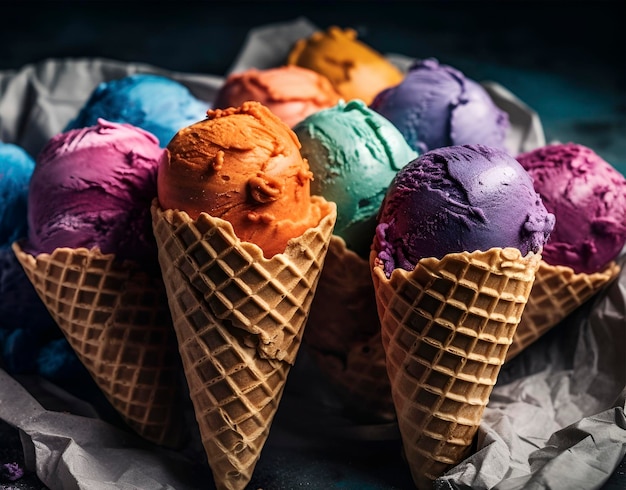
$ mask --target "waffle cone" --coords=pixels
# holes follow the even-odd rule
[[[464,459],[469,453],[484,411],[531,290],[540,256],[532,253],[525,257],[515,248],[495,248],[486,252],[458,253],[446,255],[440,260],[433,258],[422,259],[413,271],[395,270],[388,280],[373,250],[370,260],[388,372],[405,455],[417,488],[432,488],[432,481]]]
[[[304,337],[304,343],[318,367],[348,405],[365,416],[373,416],[387,420],[395,418],[390,386],[386,371],[384,351],[380,334],[380,324],[377,313],[374,289],[368,261],[346,247],[345,240],[333,234],[312,306]]]
[[[130,427],[145,439],[164,446],[179,447],[183,442],[182,407],[178,405],[179,390],[180,363],[163,283],[159,278],[151,277],[130,262],[119,263],[113,254],[103,254],[98,250],[58,248],[50,254],[44,253],[34,256],[23,251],[18,242],[12,244],[14,252],[41,299],[81,361],[106,397]]]
[[[506,360],[509,361],[547,332],[616,278],[620,271],[620,267],[616,262],[612,262],[603,270],[592,274],[576,273],[571,267],[551,265],[542,260],[539,265],[531,292],[525,309],[508,352]]]
[[[300,237],[290,241],[285,252],[266,260],[256,244],[239,241],[230,223],[203,213],[194,221],[184,212],[160,209],[155,201],[152,207],[153,227],[159,248],[159,258],[185,373],[204,448],[218,489],[243,489],[250,480],[268,435],[272,421],[280,402],[288,373],[295,361],[336,218],[335,205],[316,228],[309,229]]]

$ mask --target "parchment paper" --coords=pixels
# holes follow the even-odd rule
[[[615,470],[626,454],[626,418],[624,413],[626,390],[626,268],[616,281],[508,364],[502,370],[478,433],[476,452],[435,483],[441,489],[599,488]],[[198,439],[182,452],[176,453],[160,449],[95,417],[82,400],[74,400],[48,386],[47,391],[28,389],[0,369],[0,419],[20,429],[27,464],[51,490],[79,489],[92,490],[120,488],[162,489],[185,489],[213,488]],[[34,156],[48,139],[63,128],[99,82],[137,72],[161,73],[187,84],[197,97],[211,102],[223,79],[212,75],[174,73],[151,66],[98,59],[49,60],[12,72],[0,72],[0,139],[21,145]],[[390,441],[375,459],[394,458],[387,476],[366,488],[407,488],[391,476],[404,469],[396,426],[360,425],[346,418],[333,394],[317,382],[304,357],[299,357],[288,384],[269,442],[259,464],[260,472],[282,472],[282,488],[293,488],[295,479],[308,477],[307,468],[314,467],[318,458],[350,438],[356,446],[368,447],[366,441]],[[267,26],[251,31],[247,42],[230,71],[251,67],[277,66],[293,40],[315,29],[305,18],[289,23]],[[535,113],[503,87],[494,82],[484,83],[498,104],[509,113],[515,129],[510,140],[511,150],[522,151],[544,144],[542,125]],[[329,480],[309,480],[298,482],[310,488],[329,488]],[[310,446],[318,451],[304,464],[297,459],[298,451],[307,451]],[[274,447],[290,456],[264,464],[264,460],[275,458]],[[43,400],[56,399],[55,408],[43,408]],[[404,56],[389,54],[400,65],[409,61]],[[300,438],[289,430],[302,429]]]

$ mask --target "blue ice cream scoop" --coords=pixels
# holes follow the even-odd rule
[[[122,78],[100,83],[91,94],[75,118],[69,122],[64,131],[95,125],[100,117],[112,122],[128,123],[150,132],[158,138],[161,147],[165,147],[178,130],[205,118],[206,112],[210,107],[210,103],[197,99],[185,85],[167,77],[153,74],[134,74]]]
[[[35,165],[34,159],[22,148],[15,144],[0,142],[0,247],[9,249],[12,242],[26,235],[27,225],[27,197],[29,184]]]
[[[30,180],[35,166],[35,160],[21,147],[12,143],[0,142],[0,366],[12,374],[28,374],[39,373],[54,381],[70,372],[78,372],[79,362],[29,280],[11,248],[13,242],[27,236],[27,198]]]
[[[34,159],[21,147],[15,144],[0,142],[0,329],[11,329],[22,328],[33,329],[44,328],[51,323],[51,318],[16,258],[11,248],[12,242],[27,236],[27,198],[30,180],[35,166]]]

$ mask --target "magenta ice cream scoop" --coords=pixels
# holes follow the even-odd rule
[[[540,194],[547,209],[556,216],[557,222],[541,256],[548,264],[568,266],[578,273],[593,273],[604,269],[612,260],[616,259],[626,242],[626,178],[590,148],[575,143],[561,143],[548,145],[520,155],[516,158],[533,178],[536,191]]]
[[[505,149],[505,140],[510,126],[508,114],[496,106],[484,88],[477,82],[468,78],[460,71],[447,65],[441,64],[433,57],[413,63],[402,82],[379,93],[371,103],[370,107],[391,121],[401,132],[411,147],[420,153],[433,149],[446,146],[469,144],[483,144],[497,148]]]
[[[555,217],[546,210],[539,195],[534,189],[532,179],[520,164],[503,150],[480,145],[462,145],[431,150],[411,162],[399,171],[390,185],[379,211],[374,247],[388,275],[397,267],[412,271],[420,259],[426,257],[440,258],[449,253],[511,247],[519,249],[524,256],[529,252],[540,253],[554,226]]]
[[[152,230],[150,210],[151,201],[156,195],[156,177],[159,161],[164,152],[156,136],[135,126],[98,119],[97,125],[67,131],[52,138],[37,156],[35,169],[31,178],[28,199],[28,241],[24,245],[25,250],[34,255],[44,252],[49,253],[58,247],[85,248],[99,247],[103,253],[115,253],[119,258],[143,262],[156,257],[156,244]]]

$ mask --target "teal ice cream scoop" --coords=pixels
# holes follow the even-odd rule
[[[398,171],[412,160],[418,157],[418,153],[411,148],[397,128],[383,116],[368,108],[362,100],[354,99],[347,103],[341,101],[333,107],[319,111],[307,117],[293,128],[302,146],[301,151],[303,157],[307,159],[314,178],[311,184],[311,192],[336,203],[338,215],[334,233],[344,239],[347,247],[367,259],[375,230],[375,218],[388,186]]]

